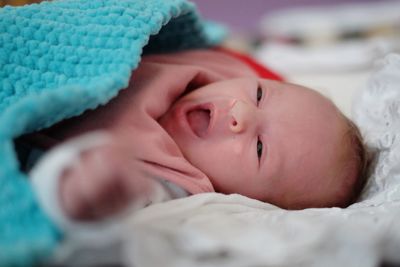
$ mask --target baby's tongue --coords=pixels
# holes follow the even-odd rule
[[[204,136],[206,134],[209,124],[210,116],[210,112],[207,110],[198,109],[196,110],[190,111],[187,115],[188,120],[189,124],[196,135],[200,137]]]

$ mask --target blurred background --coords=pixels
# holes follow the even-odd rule
[[[204,18],[218,22],[226,26],[229,31],[228,37],[224,45],[253,55],[259,61],[286,77],[288,81],[301,84],[318,90],[333,100],[347,115],[351,115],[351,103],[357,90],[361,88],[366,84],[375,64],[387,54],[400,51],[400,0],[390,0],[229,0],[190,0],[197,5],[200,12]],[[0,0],[0,6],[7,5],[21,5],[41,1],[37,0]]]
[[[224,22],[236,31],[248,34],[253,34],[258,32],[260,19],[269,13],[272,13],[287,8],[302,7],[325,6],[333,6],[341,4],[369,2],[382,2],[378,0],[251,0],[247,1],[239,0],[193,0],[197,5],[201,13],[207,18]]]
[[[8,5],[19,6],[32,3],[40,2],[40,0],[0,0],[0,6]]]
[[[358,90],[365,86],[374,67],[386,54],[400,51],[400,1],[380,0],[253,0],[246,1],[240,0],[193,0],[197,5],[203,17],[223,23],[231,32],[225,45],[251,54],[263,63],[285,76],[289,81],[313,88],[328,96],[340,107],[345,114],[351,115],[351,104]]]

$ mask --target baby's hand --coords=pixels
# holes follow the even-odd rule
[[[121,145],[113,141],[111,142],[91,149],[80,154],[80,159],[73,165],[65,169],[61,176],[60,182],[61,204],[64,209],[69,216],[75,219],[82,220],[92,220],[101,219],[111,215],[115,214],[128,206],[133,201],[150,193],[151,183],[150,179],[147,179],[140,173],[139,162]]]

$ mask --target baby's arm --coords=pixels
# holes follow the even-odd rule
[[[78,220],[95,220],[104,218],[117,213],[126,208],[129,203],[140,202],[144,205],[147,205],[148,199],[153,192],[155,181],[146,176],[140,162],[115,139],[104,144],[81,153],[79,160],[62,172],[60,178],[60,197],[62,207],[71,218]]]
[[[31,173],[32,180],[42,206],[52,218],[64,228],[68,228],[72,221],[89,221],[103,219],[118,214],[127,208],[137,209],[142,208],[152,203],[164,201],[185,195],[185,193],[172,185],[167,184],[151,176],[146,167],[146,163],[135,157],[135,152],[131,150],[119,139],[103,132],[98,132],[84,135],[67,142],[57,147],[44,156]]]

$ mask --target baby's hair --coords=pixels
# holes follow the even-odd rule
[[[355,123],[341,113],[340,113],[345,121],[347,128],[345,132],[344,139],[344,146],[346,146],[347,152],[349,154],[344,171],[351,174],[345,182],[347,188],[343,188],[347,195],[339,205],[341,207],[346,207],[358,200],[365,185],[367,180],[368,174],[368,168],[372,159],[372,154],[368,150],[365,144],[362,136],[359,129]]]
[[[368,150],[358,126],[350,119],[340,111],[340,110],[333,102],[330,98],[320,92],[318,92],[321,96],[333,104],[340,119],[344,121],[345,127],[341,144],[344,148],[341,152],[339,163],[339,173],[334,173],[343,179],[343,184],[338,189],[337,196],[334,201],[327,206],[344,208],[358,201],[365,186],[369,173],[369,166],[373,159],[373,154]]]

